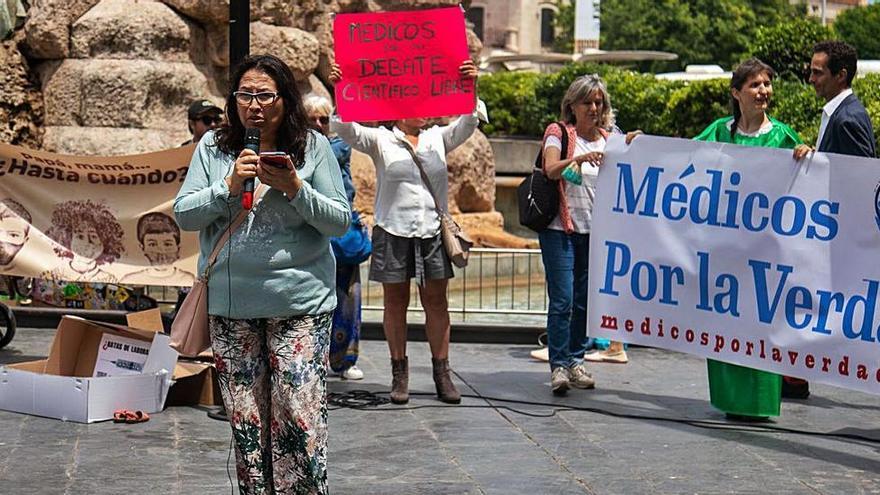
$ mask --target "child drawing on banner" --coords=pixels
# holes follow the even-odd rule
[[[9,271],[13,270],[13,261],[28,239],[31,221],[31,215],[22,205],[12,198],[5,198],[0,201],[0,269]]]
[[[55,251],[58,256],[67,260],[57,271],[67,280],[116,283],[117,277],[101,268],[101,265],[113,263],[124,253],[123,237],[125,232],[113,214],[106,205],[86,200],[73,200],[63,202],[56,205],[51,217],[51,225],[46,234],[51,239],[56,242]]]
[[[178,268],[172,265],[179,259],[181,233],[178,226],[173,218],[165,214],[157,212],[152,212],[142,215],[139,219],[137,225],[137,237],[144,255],[150,263],[150,267],[129,273],[122,278],[122,283],[135,283],[141,285],[161,285],[170,284],[184,286],[193,284],[195,278],[193,274]]]

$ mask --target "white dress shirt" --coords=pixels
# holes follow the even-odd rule
[[[852,89],[848,88],[840,93],[824,105],[821,120],[819,133],[816,144],[817,150],[820,145],[824,136],[830,118],[846,97],[853,93]]]
[[[431,238],[439,233],[440,225],[433,198],[423,183],[419,170],[405,146],[411,146],[400,129],[395,126],[392,130],[382,127],[374,128],[366,127],[354,122],[342,122],[337,115],[332,115],[330,125],[331,132],[335,133],[353,148],[370,156],[374,162],[377,179],[375,209],[375,223],[387,232],[400,237],[419,238]],[[446,154],[465,142],[477,127],[478,118],[476,113],[464,115],[445,126],[434,126],[421,132],[415,150],[440,201],[442,210],[448,209],[448,178]]]

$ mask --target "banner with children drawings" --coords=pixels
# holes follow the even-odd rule
[[[43,292],[60,292],[35,294],[36,298],[57,304],[64,295],[60,293],[65,282],[88,282],[96,284],[190,286],[194,281],[198,251],[197,233],[182,231],[175,221],[172,209],[175,196],[186,174],[193,150],[192,146],[148,154],[113,157],[82,157],[61,155],[0,144],[0,275],[31,277],[58,283],[41,285]]]

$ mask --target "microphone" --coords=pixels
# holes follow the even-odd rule
[[[245,149],[249,149],[258,154],[260,150],[260,128],[247,128],[245,133],[244,144]],[[241,202],[242,208],[249,210],[253,204],[253,196],[255,185],[255,178],[248,178],[244,180]]]

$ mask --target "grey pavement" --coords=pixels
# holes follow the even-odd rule
[[[453,344],[450,358],[462,393],[594,409],[599,412],[561,411],[550,417],[535,417],[500,408],[505,406],[537,416],[553,414],[553,406],[522,405],[465,397],[462,408],[443,405],[431,396],[430,358],[425,343],[410,343],[411,391],[427,393],[413,397],[408,408],[384,406],[375,410],[338,409],[330,412],[330,487],[333,494],[855,494],[880,493],[880,397],[814,384],[812,398],[802,402],[784,402],[782,416],[769,426],[816,432],[850,433],[873,438],[873,442],[733,426],[708,404],[705,365],[702,359],[666,351],[641,348],[631,350],[628,365],[603,364],[591,366],[599,386],[593,391],[573,391],[564,399],[550,395],[548,365],[530,360],[527,346],[475,344]],[[210,420],[197,408],[175,407],[154,415],[148,423],[122,426],[111,422],[84,425],[0,411],[0,494],[234,494],[227,472],[230,438],[228,424]],[[385,342],[363,342],[360,364],[367,377],[361,382],[330,381],[331,393],[355,389],[387,391],[390,372]],[[13,343],[0,351],[0,364],[35,359],[46,354],[54,332],[42,329],[20,329]],[[617,417],[608,413],[703,421],[697,425],[679,422]]]

